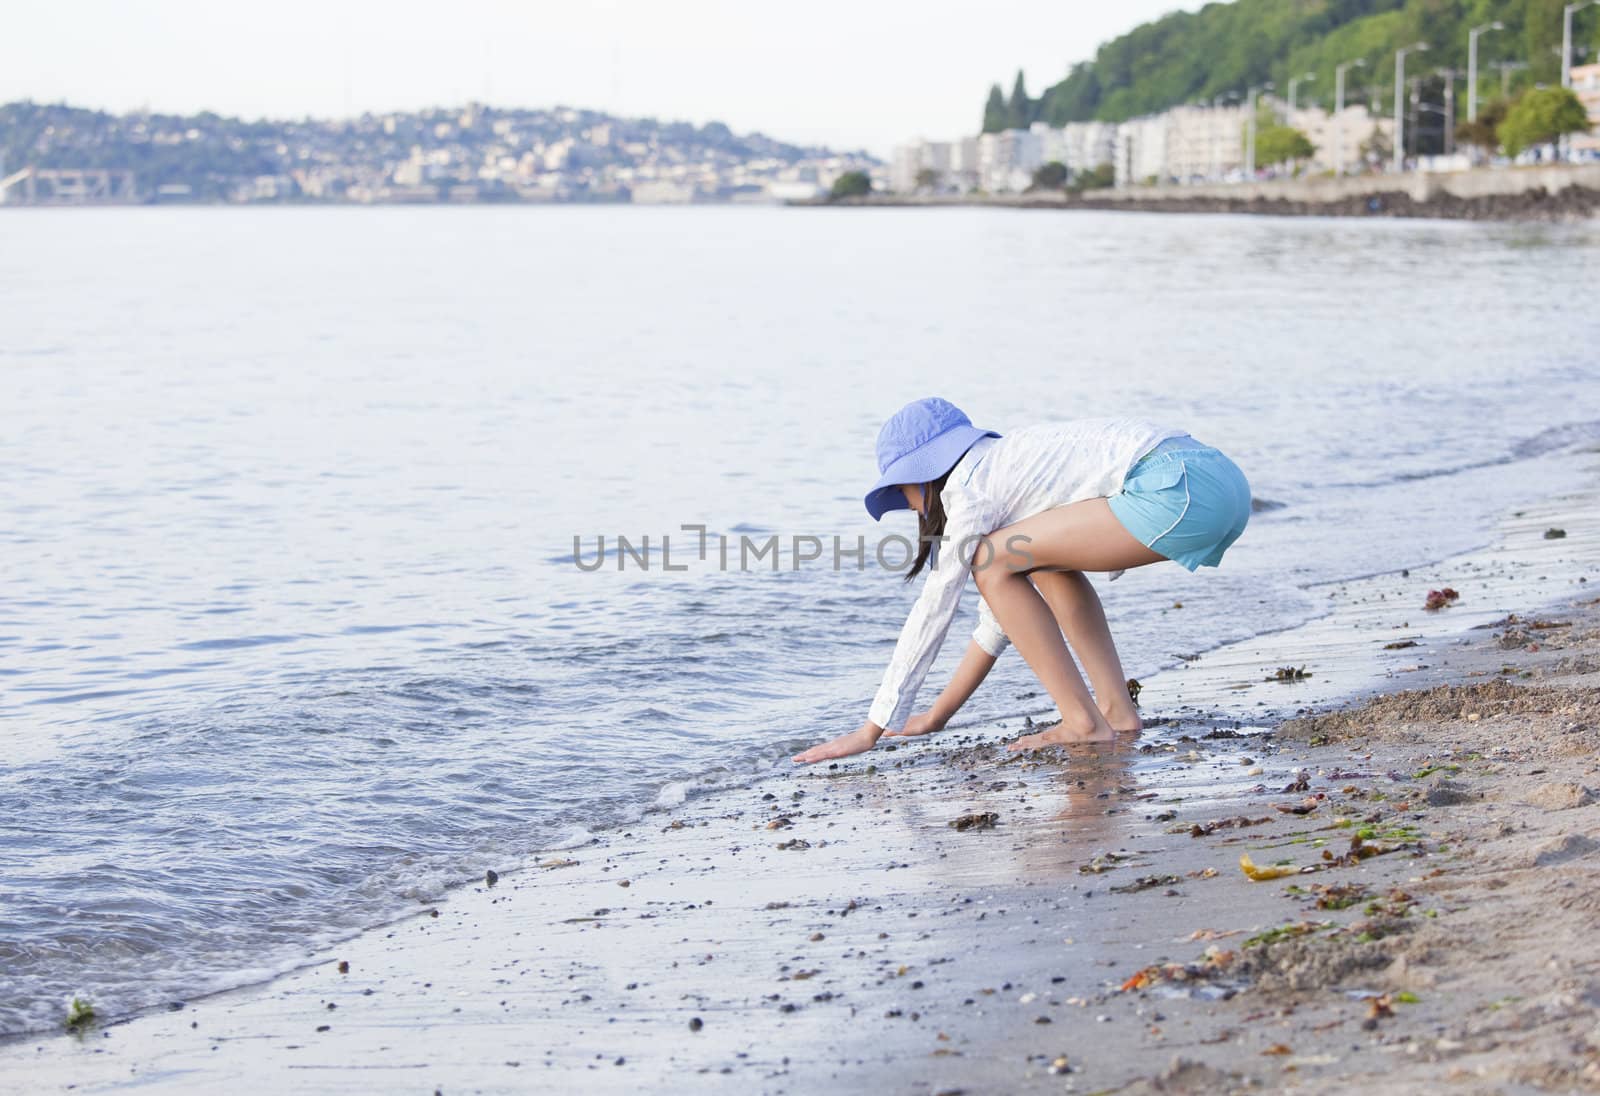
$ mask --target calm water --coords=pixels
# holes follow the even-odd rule
[[[858,725],[914,590],[876,568],[726,571],[694,557],[684,522],[751,538],[874,534],[861,506],[877,423],[907,398],[942,393],[996,429],[1054,417],[1130,412],[1177,424],[1231,452],[1268,503],[1220,572],[1147,569],[1105,589],[1130,671],[1144,677],[1183,654],[1316,615],[1322,582],[1431,560],[1478,544],[1504,510],[1563,485],[1559,450],[1597,437],[1600,230],[941,210],[609,209],[144,210],[7,211],[0,222],[0,1033],[59,1021],[64,994],[83,989],[111,1013],[246,982],[482,872],[716,785],[755,779],[802,745]],[[579,571],[571,541],[666,534],[686,572]],[[971,709],[975,717],[1038,709],[1025,668],[1012,654]]]

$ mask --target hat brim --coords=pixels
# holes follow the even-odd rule
[[[866,509],[875,521],[889,511],[910,508],[899,486],[907,484],[926,484],[948,472],[977,441],[985,437],[999,437],[999,433],[967,425],[955,427],[935,437],[898,459],[886,469],[865,497]]]

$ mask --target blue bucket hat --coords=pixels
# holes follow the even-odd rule
[[[881,474],[878,481],[865,497],[866,508],[875,520],[892,510],[909,508],[899,485],[929,483],[949,471],[975,442],[984,437],[1000,437],[997,432],[975,428],[966,414],[942,398],[930,397],[907,404],[892,416],[880,430],[876,445],[877,459]]]

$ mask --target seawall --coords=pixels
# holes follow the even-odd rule
[[[1566,221],[1600,216],[1600,164],[1556,164],[1515,168],[1479,169],[1458,172],[1304,178],[1230,184],[1136,186],[1075,194],[1041,190],[1017,195],[963,196],[917,196],[877,195],[830,204],[844,205],[917,206],[969,205],[1035,209],[1105,209],[1156,212],[1208,212],[1330,216],[1399,216],[1481,220]]]

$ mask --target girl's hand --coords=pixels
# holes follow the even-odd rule
[[[792,759],[797,763],[812,763],[855,755],[872,749],[878,739],[883,733],[883,729],[867,720],[858,730],[811,748],[797,755]]]
[[[947,719],[936,716],[933,712],[929,711],[910,717],[902,729],[898,731],[886,731],[886,736],[913,737],[938,732],[946,727]]]

